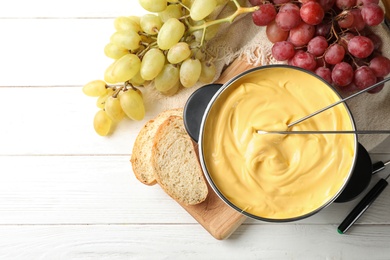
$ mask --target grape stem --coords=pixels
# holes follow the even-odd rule
[[[206,22],[200,25],[194,26],[189,25],[188,33],[190,34],[195,31],[200,30],[204,30],[208,27],[214,25],[227,22],[231,23],[240,15],[247,13],[251,13],[255,11],[259,10],[259,6],[247,7],[241,7],[237,0],[232,0],[235,4],[237,6],[237,10],[232,14],[224,18],[222,18],[211,21]]]
[[[180,1],[178,1],[178,5],[179,4],[188,11],[190,11],[190,9],[184,4]]]
[[[331,29],[331,30],[333,34],[336,38],[337,41],[339,41],[339,37],[334,26],[334,24],[332,24]]]
[[[348,54],[348,55],[353,63],[356,67],[357,68],[361,67],[357,64],[357,63],[354,57],[349,53]]]
[[[115,90],[112,96],[113,98],[117,98],[117,97],[121,90],[122,91],[125,87],[126,86],[121,86],[116,89]]]
[[[136,55],[141,58],[142,58],[145,53],[152,48],[156,46],[157,46],[157,42],[156,41],[154,42],[147,44],[149,43],[145,43],[148,45],[144,45],[146,48],[138,53]]]

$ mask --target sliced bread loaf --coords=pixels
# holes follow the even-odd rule
[[[131,161],[133,171],[137,179],[141,182],[147,185],[154,185],[156,182],[153,171],[154,171],[152,166],[151,159],[153,140],[159,126],[170,116],[174,115],[178,116],[182,116],[183,112],[183,108],[176,108],[178,109],[173,109],[162,112],[155,118],[148,121],[140,131],[134,143],[134,144],[130,161]]]
[[[182,116],[170,116],[159,127],[155,136],[152,152],[152,161],[155,177],[157,181],[167,194],[180,203],[187,205],[193,205],[198,204],[206,199],[208,192],[208,188],[201,169],[192,140],[187,133],[185,129]]]

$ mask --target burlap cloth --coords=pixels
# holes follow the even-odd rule
[[[217,80],[227,67],[233,62],[238,59],[251,65],[256,66],[281,63],[272,58],[271,51],[272,43],[269,42],[266,36],[265,27],[259,27],[253,24],[251,15],[243,15],[230,24],[223,24],[215,38],[207,43],[207,48],[214,56],[218,57],[216,61],[217,73],[215,80]],[[387,83],[383,90],[376,94],[371,94],[365,93],[352,99],[347,102],[359,130],[384,130],[390,129],[390,89]],[[183,107],[191,94],[203,84],[198,84],[193,87],[186,89],[182,87],[176,95],[168,97],[160,94],[154,89],[152,84],[146,87],[144,92],[146,109],[151,113],[157,113],[169,108]],[[390,57],[390,34],[389,30],[384,23],[375,27],[372,27],[372,31],[381,36],[383,44],[381,50],[385,57]],[[372,135],[359,135],[359,141],[370,151],[385,140],[390,135]],[[224,17],[233,11],[231,6],[227,5],[215,12],[215,17]],[[341,93],[344,97],[350,95]]]

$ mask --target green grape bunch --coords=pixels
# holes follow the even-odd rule
[[[100,110],[96,113],[93,123],[95,131],[101,136],[105,136],[111,133],[115,124],[125,118],[129,118],[133,120],[143,120],[145,113],[142,93],[138,88],[146,85],[151,86],[164,95],[174,95],[181,87],[189,88],[200,82],[206,84],[213,81],[216,74],[215,57],[207,51],[206,43],[215,36],[221,23],[231,22],[238,16],[245,13],[254,12],[259,7],[242,7],[237,0],[139,0],[139,4],[149,13],[142,16],[119,16],[114,21],[115,31],[104,48],[105,55],[114,60],[104,72],[104,80],[95,80],[88,83],[83,87],[83,92],[89,96],[98,97],[97,105]],[[213,19],[211,14],[220,6],[229,2],[233,3],[236,7],[236,11],[225,18]]]

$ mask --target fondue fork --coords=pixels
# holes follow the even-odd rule
[[[337,105],[355,97],[376,87],[390,80],[390,77],[388,77],[367,88],[360,91],[336,102],[321,109],[308,115],[301,118],[289,124],[288,127],[289,128],[299,123],[327,110]]]
[[[258,135],[259,134],[390,134],[390,130],[350,130],[342,131],[344,130],[336,131],[338,130],[330,131],[269,131],[257,130]]]
[[[363,214],[372,204],[376,199],[382,192],[386,187],[388,185],[388,181],[386,181],[390,178],[390,174],[388,174],[385,178],[381,178],[376,184],[362,199],[354,208],[339,226],[337,230],[339,234],[344,234]],[[389,164],[390,164],[390,161],[388,161],[384,163],[382,169]],[[375,171],[373,174],[376,173]]]

